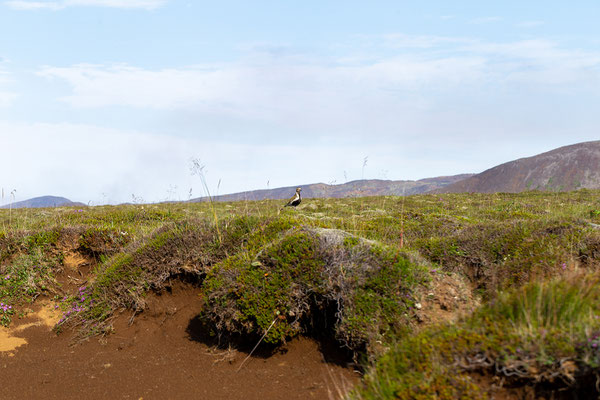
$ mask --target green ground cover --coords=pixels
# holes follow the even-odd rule
[[[486,398],[490,392],[477,383],[474,373],[499,377],[514,385],[533,384],[557,389],[572,388],[599,372],[598,280],[596,271],[600,260],[600,192],[584,190],[568,193],[456,194],[334,199],[306,199],[300,208],[281,210],[281,202],[185,203],[44,209],[0,210],[0,322],[7,326],[40,295],[54,298],[65,315],[55,329],[59,332],[74,330],[78,339],[111,333],[113,317],[122,310],[143,312],[148,292],[164,290],[172,279],[183,279],[197,286],[206,328],[224,340],[264,340],[265,345],[276,346],[297,335],[324,332],[354,353],[368,373],[351,396],[362,398]],[[483,302],[477,310],[454,323],[420,328],[414,313],[418,298],[428,290],[433,270],[461,276]],[[58,278],[63,271],[66,253],[75,252],[94,260],[96,267],[75,293],[66,293]]]

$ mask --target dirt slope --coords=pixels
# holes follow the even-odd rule
[[[242,351],[218,349],[206,338],[197,321],[199,306],[196,289],[181,284],[174,286],[172,293],[149,298],[149,308],[135,319],[129,327],[129,315],[123,314],[115,320],[115,333],[102,343],[95,339],[70,347],[70,334],[56,336],[50,329],[56,316],[51,304],[45,306],[35,305],[36,313],[14,323],[10,331],[4,328],[0,333],[0,368],[2,379],[2,399],[158,399],[336,399],[361,377],[327,349],[313,340],[303,338],[287,344],[283,350],[272,355],[258,352],[237,371],[248,354]]]

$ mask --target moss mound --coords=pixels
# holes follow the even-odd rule
[[[396,335],[405,330],[410,323],[410,308],[414,306],[413,292],[416,286],[425,283],[427,275],[423,268],[412,263],[407,255],[376,243],[359,239],[339,230],[304,228],[293,228],[284,232],[275,240],[267,244],[256,253],[242,252],[215,265],[207,275],[203,289],[206,299],[205,318],[212,322],[220,334],[249,336],[254,338],[265,334],[265,342],[278,343],[302,333],[310,334],[315,320],[325,310],[337,310],[329,318],[337,339],[354,351],[365,350],[371,354]]]
[[[226,257],[227,253],[240,246],[244,236],[252,226],[252,221],[242,218],[234,221],[228,221],[227,231],[231,234],[219,242],[214,226],[201,220],[167,224],[158,229],[148,237],[130,245],[101,264],[96,272],[96,277],[90,286],[81,288],[78,294],[69,298],[64,309],[65,317],[56,328],[60,330],[67,326],[79,327],[80,337],[110,331],[110,318],[117,309],[129,309],[136,313],[142,311],[146,305],[144,298],[149,290],[161,291],[168,284],[168,280],[179,275],[189,275],[193,281],[201,282],[209,266]],[[90,236],[82,235],[83,241]]]
[[[600,275],[592,274],[552,280],[544,283],[530,283],[519,289],[503,293],[495,300],[482,307],[471,316],[454,325],[446,325],[425,330],[416,335],[403,337],[388,353],[381,357],[365,380],[365,384],[354,392],[353,398],[368,399],[425,399],[488,398],[493,394],[489,386],[485,389],[476,384],[475,376],[495,376],[508,387],[533,386],[540,394],[546,391],[595,391],[593,383],[600,370],[599,346]],[[587,387],[580,387],[584,382],[593,382]]]

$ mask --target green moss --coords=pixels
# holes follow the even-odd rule
[[[271,327],[265,339],[266,342],[276,343],[298,334],[301,327],[291,318],[287,318],[294,309],[293,290],[318,292],[321,282],[324,263],[317,251],[318,241],[311,235],[303,232],[287,235],[274,245],[266,247],[253,262],[246,253],[228,258],[213,269],[206,278],[204,291],[211,300],[210,305],[215,316],[222,312],[228,315],[233,315],[233,321],[228,321],[248,333],[257,332],[262,333]],[[235,311],[223,309],[230,305],[230,300],[235,307]],[[273,234],[278,229],[273,229]]]
[[[208,299],[207,318],[215,322],[217,329],[228,332],[261,335],[269,329],[265,341],[277,343],[301,333],[304,328],[302,320],[311,318],[312,307],[318,308],[331,301],[339,303],[336,319],[329,324],[335,325],[337,338],[354,350],[366,347],[372,352],[375,342],[388,342],[398,335],[407,331],[410,307],[414,305],[413,292],[416,286],[424,284],[427,275],[424,268],[412,264],[404,254],[395,250],[370,243],[366,244],[358,239],[351,240],[341,239],[339,245],[332,244],[334,239],[321,239],[320,235],[329,235],[324,231],[311,231],[291,228],[282,238],[260,250],[255,257],[247,251],[228,258],[214,268],[205,279],[203,292]],[[340,265],[327,265],[332,256]],[[353,244],[349,249],[348,242]]]
[[[301,224],[300,220],[293,216],[284,215],[269,219],[263,220],[261,224],[257,224],[257,226],[248,237],[247,244],[247,250],[252,254],[257,254],[261,249],[275,241],[286,232],[293,228],[299,228]]]
[[[106,288],[111,286],[124,280],[130,280],[140,275],[142,271],[140,267],[136,268],[132,268],[133,256],[132,254],[125,253],[121,253],[116,255],[108,261],[108,265],[98,276],[95,283],[95,288]]]
[[[344,238],[343,244],[345,248],[350,249],[351,249],[359,244],[360,242],[359,238],[358,238],[354,236],[348,236]]]
[[[60,236],[60,231],[54,228],[53,230],[37,232],[24,238],[24,244],[30,251],[34,251],[35,248],[47,249],[49,247],[56,245]]]
[[[483,306],[471,316],[454,325],[445,325],[429,328],[416,335],[402,337],[390,351],[380,358],[365,380],[365,385],[356,389],[353,396],[362,399],[385,399],[434,398],[443,399],[488,397],[471,380],[469,370],[485,370],[487,365],[474,363],[475,358],[497,365],[495,371],[506,369],[509,374],[514,365],[530,366],[520,372],[521,378],[536,382],[551,374],[553,368],[560,372],[560,360],[568,359],[595,369],[596,340],[600,335],[589,334],[598,331],[600,323],[595,317],[600,310],[600,280],[598,275],[526,285],[520,289],[503,293],[494,301]]]
[[[367,256],[363,259],[358,258],[358,262],[376,266],[370,271],[365,271],[365,277],[348,277],[352,279],[357,279],[358,283],[348,299],[344,300],[345,304],[338,330],[338,335],[356,347],[364,344],[372,348],[377,343],[387,343],[408,332],[412,313],[411,309],[414,305],[413,290],[427,282],[429,276],[423,267],[413,264],[401,252],[382,246],[370,246],[366,252]]]
[[[160,232],[151,238],[145,243],[135,251],[140,254],[146,252],[157,251],[167,244],[167,242],[175,237],[176,233],[172,230],[166,230],[168,231]]]

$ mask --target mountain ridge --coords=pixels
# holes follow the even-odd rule
[[[424,193],[467,178],[474,174],[459,174],[461,175],[435,177],[418,180],[386,180],[372,179],[351,181],[341,184],[333,185],[322,183],[289,186],[270,189],[264,189],[212,196],[213,201],[250,201],[270,199],[287,199],[292,196],[297,187],[302,187],[302,198],[331,198],[354,197],[386,195],[408,195]],[[209,198],[205,196],[189,200],[189,202],[198,202],[205,201]]]
[[[491,168],[461,181],[453,183],[442,188],[434,189],[433,193],[450,193],[473,192],[487,193],[500,192],[515,193],[530,190],[557,191],[568,191],[580,189],[600,189],[600,141],[590,141],[560,147],[543,153],[510,161]]]
[[[40,197],[31,198],[29,199],[0,206],[1,209],[6,209],[13,208],[11,209],[24,208],[44,208],[49,207],[86,206],[84,203],[74,202],[66,198],[57,196],[38,196]]]

